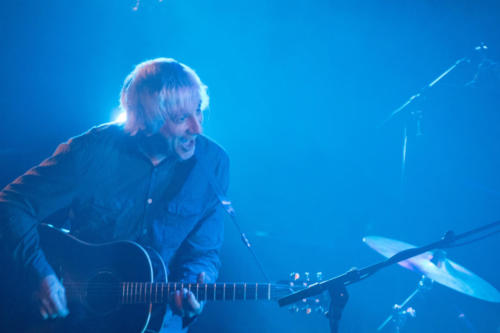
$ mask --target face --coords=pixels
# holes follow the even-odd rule
[[[202,128],[203,114],[200,108],[200,104],[189,103],[183,106],[170,110],[169,115],[160,131],[161,135],[166,139],[170,151],[174,152],[181,160],[186,160],[190,158],[194,155],[197,136],[202,133]]]

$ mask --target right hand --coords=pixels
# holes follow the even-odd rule
[[[64,318],[69,314],[64,287],[59,280],[54,274],[52,274],[45,277],[41,282],[39,289],[35,294],[35,296],[39,304],[39,310],[41,315],[44,319],[53,318]]]

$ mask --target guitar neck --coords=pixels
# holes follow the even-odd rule
[[[123,304],[148,303],[163,303],[168,302],[169,295],[174,291],[186,289],[194,294],[199,301],[227,301],[250,300],[271,300],[277,297],[278,291],[288,289],[271,284],[247,283],[216,283],[212,284],[202,283],[155,283],[133,282],[121,282],[121,299]]]

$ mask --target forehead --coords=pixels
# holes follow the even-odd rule
[[[198,89],[194,87],[183,88],[171,89],[167,91],[162,91],[160,94],[160,100],[162,105],[168,113],[175,114],[175,113],[194,112],[200,108],[201,104],[201,97]]]

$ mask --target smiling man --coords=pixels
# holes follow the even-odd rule
[[[17,179],[0,192],[0,243],[8,261],[32,284],[36,310],[42,318],[72,317],[72,309],[68,309],[65,289],[39,246],[38,223],[45,221],[70,229],[72,234],[85,241],[99,243],[121,240],[132,240],[158,254],[165,264],[169,280],[183,282],[215,282],[220,265],[219,254],[223,236],[223,210],[218,201],[218,194],[225,194],[228,186],[228,158],[224,150],[202,134],[203,112],[208,106],[207,88],[192,69],[172,59],[159,58],[139,64],[127,77],[122,88],[120,103],[127,116],[126,122],[101,125],[60,145],[52,156]],[[181,332],[203,308],[192,292],[184,289],[170,294],[169,309],[164,317],[160,332]],[[66,218],[55,222],[52,217],[61,215]]]

